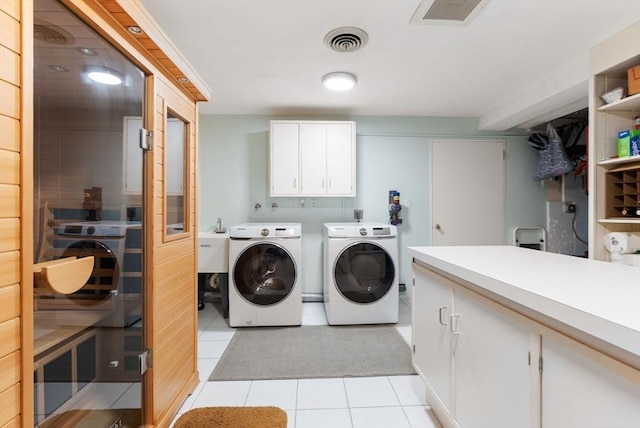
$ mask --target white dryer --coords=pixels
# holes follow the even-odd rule
[[[275,326],[302,325],[301,264],[302,258],[301,225],[297,223],[248,223],[230,227],[229,232],[229,322],[231,327]]]
[[[398,260],[397,226],[380,223],[325,223],[323,230],[324,239],[323,260],[323,297],[327,321],[332,325],[397,323],[398,319],[399,289],[398,280],[399,271]]]
[[[40,310],[52,309],[59,310],[63,309],[74,310],[103,311],[104,319],[97,325],[115,327],[127,327],[139,321],[142,315],[142,229],[141,222],[104,221],[88,221],[82,222],[63,223],[54,227],[52,236],[47,238],[52,247],[42,256],[43,260],[60,258],[94,256],[94,265],[92,273],[86,284],[77,292],[67,295],[52,295],[38,296],[34,302],[36,308]]]

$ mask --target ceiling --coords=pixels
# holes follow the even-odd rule
[[[468,25],[434,25],[409,23],[422,1],[416,0],[141,0],[154,19],[212,89],[211,101],[200,104],[200,114],[313,115],[346,117],[359,116],[427,116],[478,117],[480,128],[501,130],[542,121],[549,112],[555,117],[587,106],[588,49],[640,19],[640,0],[489,0]],[[369,42],[357,52],[341,53],[330,50],[322,40],[330,30],[344,26],[359,27],[368,33]],[[350,92],[332,93],[320,86],[321,76],[332,71],[347,71],[357,75],[358,85]]]
[[[343,119],[358,116],[413,116],[476,117],[482,130],[505,130],[517,126],[528,128],[587,106],[588,49],[640,19],[640,0],[485,0],[467,25],[411,23],[414,13],[434,1],[406,0],[140,0],[161,28],[212,89],[211,101],[200,104],[200,114],[255,114],[275,116],[298,116],[309,115]],[[80,71],[85,64],[115,66],[141,86],[142,76],[129,61],[49,0],[38,0],[36,4],[36,24],[54,23],[72,36],[61,45],[36,38],[35,72],[40,104],[59,105],[81,90]],[[324,36],[336,27],[358,27],[367,33],[368,41],[361,49],[348,53],[332,51],[324,42]],[[356,74],[359,84],[350,92],[332,92],[322,87],[321,76],[333,71],[344,71]],[[92,46],[98,56],[82,58],[75,49],[82,46]],[[62,65],[73,73],[56,73],[51,70],[51,65]],[[130,94],[118,94],[116,98],[128,103]],[[471,0],[435,0],[442,3],[466,2]],[[91,89],[100,94],[104,89],[94,85]]]

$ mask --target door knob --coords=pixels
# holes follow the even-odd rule
[[[439,224],[435,224],[434,229],[439,230],[441,230],[441,225]]]

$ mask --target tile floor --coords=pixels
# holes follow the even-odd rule
[[[276,406],[286,410],[288,417],[288,428],[311,428],[315,427],[350,428],[439,428],[440,424],[425,402],[425,387],[418,376],[398,376],[378,377],[243,381],[211,382],[207,380],[232,337],[236,329],[230,327],[223,317],[220,305],[208,302],[199,314],[199,333],[198,366],[201,382],[193,394],[185,401],[176,418],[192,408],[212,406]],[[409,345],[411,341],[411,324],[410,303],[407,296],[403,294],[400,300],[399,321],[396,327]],[[303,303],[303,325],[321,325],[327,324],[323,303]]]

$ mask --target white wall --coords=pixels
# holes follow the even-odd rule
[[[214,226],[218,217],[222,218],[224,227],[246,222],[301,222],[303,232],[303,293],[321,293],[322,227],[324,222],[352,221],[354,209],[364,209],[364,221],[388,222],[388,190],[398,190],[401,194],[403,224],[399,226],[400,262],[400,282],[411,285],[410,261],[406,254],[406,246],[430,244],[429,177],[429,140],[434,139],[467,137],[488,138],[503,137],[506,142],[506,185],[507,203],[505,243],[511,243],[512,229],[517,226],[545,227],[545,198],[543,189],[532,179],[536,163],[536,153],[526,143],[526,135],[489,132],[479,132],[476,119],[460,118],[374,117],[281,117],[259,116],[214,116],[202,115],[199,121],[199,231],[205,231]],[[268,194],[268,131],[270,119],[355,120],[357,136],[357,196],[352,198],[270,198]],[[468,209],[473,222],[472,207],[465,207],[461,200],[461,209]],[[261,205],[260,210],[253,209],[256,203]],[[275,210],[271,207],[274,202],[279,206]]]

